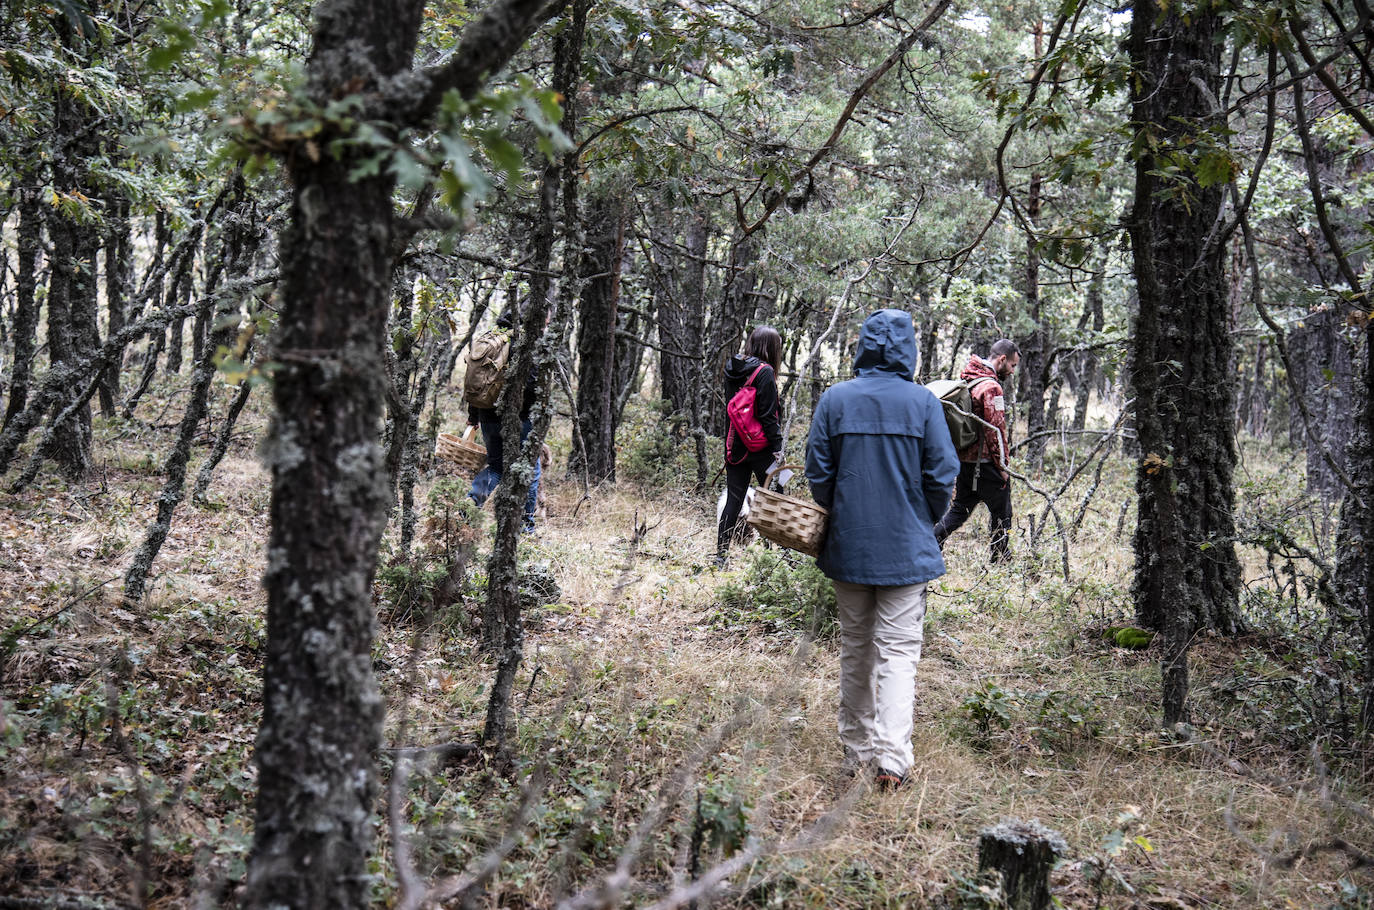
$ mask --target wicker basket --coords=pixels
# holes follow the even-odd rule
[[[754,489],[753,499],[746,521],[764,537],[777,544],[814,557],[819,555],[824,540],[828,511],[814,503],[767,489],[775,473],[785,468],[797,470],[801,465],[778,465],[769,472],[762,487]]]
[[[470,425],[461,437],[448,433],[440,433],[436,440],[435,455],[453,462],[458,467],[474,474],[486,466],[487,460],[486,448],[471,439],[475,428]]]

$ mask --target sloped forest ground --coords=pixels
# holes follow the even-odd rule
[[[1038,497],[1018,488],[1016,562],[988,568],[979,515],[949,543],[950,573],[932,585],[918,688],[914,772],[908,788],[886,795],[842,775],[834,732],[838,680],[828,586],[806,558],[755,544],[714,570],[714,500],[685,491],[683,454],[649,410],[637,408],[622,451],[620,486],[589,491],[565,475],[567,439],[555,439],[547,520],[522,546],[528,581],[526,659],[516,683],[513,763],[447,754],[399,767],[393,747],[475,742],[495,668],[477,647],[487,533],[437,528],[459,511],[441,473],[428,473],[418,496],[423,529],[414,563],[396,566],[393,531],[379,572],[376,671],[390,707],[383,783],[405,790],[402,812],[378,804],[377,905],[396,900],[398,860],[434,881],[493,859],[485,906],[542,907],[599,882],[620,863],[634,875],[622,905],[647,906],[698,876],[719,875],[716,907],[995,907],[993,892],[976,874],[977,832],[1006,817],[1037,818],[1066,839],[1069,851],[1052,879],[1064,907],[1367,907],[1370,878],[1335,841],[1366,847],[1374,838],[1364,769],[1340,731],[1356,710],[1343,655],[1301,582],[1304,569],[1247,549],[1247,609],[1255,631],[1236,641],[1201,637],[1193,647],[1194,742],[1180,744],[1157,730],[1158,652],[1117,647],[1110,630],[1129,623],[1130,465],[1119,453],[1108,462],[1071,546],[1067,580],[1055,538],[1028,541]],[[253,452],[266,421],[260,395],[203,505],[182,504],[143,606],[120,605],[121,575],[149,520],[171,431],[150,407],[142,422],[97,422],[96,475],[78,486],[47,476],[34,489],[0,496],[0,669],[0,906],[180,906],[229,904],[250,843],[264,596],[259,584],[267,532],[268,479]],[[1294,492],[1297,468],[1270,446],[1250,446],[1239,477],[1244,510],[1289,522],[1319,546],[1327,516]],[[439,552],[476,535],[479,543],[455,602],[433,604]],[[1052,448],[1043,483],[1065,475],[1082,452]],[[1071,518],[1092,480],[1088,470],[1062,501]]]

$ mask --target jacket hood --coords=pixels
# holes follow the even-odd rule
[[[987,377],[1000,380],[992,366],[976,355],[971,357],[968,363],[960,374],[960,378],[966,381],[970,381]]]
[[[724,373],[727,379],[742,383],[747,380],[756,368],[760,365],[761,361],[757,357],[735,354],[727,362],[724,369]]]
[[[888,372],[898,374],[909,380],[914,376],[918,355],[913,322],[910,315],[903,310],[883,309],[873,313],[864,321],[854,362],[855,373],[872,372]]]

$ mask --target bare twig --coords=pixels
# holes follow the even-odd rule
[[[887,261],[896,246],[919,212],[922,196],[912,205],[910,214],[892,238],[882,253],[868,261],[864,269],[857,275],[848,278],[844,291],[836,303],[827,327],[816,339],[804,362],[798,369],[795,377],[788,381],[786,416],[782,429],[782,438],[785,446],[789,437],[790,429],[795,412],[795,402],[800,379],[819,352],[826,340],[834,330],[856,287],[863,283],[880,263]]]
[[[876,67],[852,93],[827,139],[812,155],[805,164],[792,174],[789,183],[794,186],[812,173],[815,168],[835,147],[859,104],[875,84],[895,65],[902,60],[919,39],[945,12],[953,0],[938,0],[922,21],[903,39],[889,56]],[[736,196],[736,212],[739,225],[745,236],[751,235],[765,225],[772,215],[786,199],[786,193],[779,192],[766,200],[764,212],[751,224],[745,219],[742,201]]]

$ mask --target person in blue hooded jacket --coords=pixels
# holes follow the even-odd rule
[[[829,511],[828,530],[817,564],[834,583],[841,632],[839,734],[847,767],[874,766],[878,785],[892,789],[903,784],[911,767],[915,672],[922,645],[927,582],[944,574],[945,566],[932,529],[948,507],[960,466],[939,402],[928,389],[912,381],[918,358],[913,320],[906,312],[886,308],[870,315],[863,325],[854,362],[855,378],[829,387],[816,406],[808,440],[806,474],[814,500]]]

